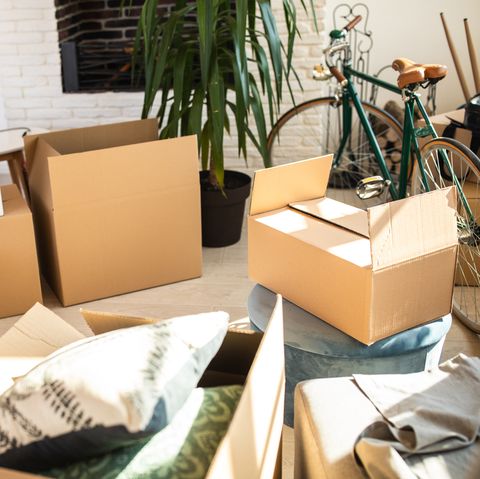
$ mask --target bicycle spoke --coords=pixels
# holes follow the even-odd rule
[[[281,142],[273,141],[270,148],[272,164],[279,164],[337,152],[342,136],[342,125],[343,117],[342,106],[330,98],[325,98],[299,105],[295,112],[282,126],[278,134]],[[386,197],[374,198],[370,200],[360,200],[355,193],[356,184],[360,179],[381,174],[368,139],[362,128],[358,117],[353,109],[351,132],[341,158],[336,158],[329,182],[328,196],[357,207],[364,208],[386,201]],[[389,168],[395,180],[398,170],[397,164],[401,152],[397,152],[397,161],[389,159],[393,153],[392,144],[401,145],[401,127],[384,112],[365,103],[365,110],[375,127],[374,131],[389,163]]]

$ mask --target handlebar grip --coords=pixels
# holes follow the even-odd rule
[[[362,19],[362,16],[360,15],[356,15],[344,28],[344,30],[348,32],[349,31],[355,27]]]
[[[333,66],[329,68],[329,69],[331,73],[341,85],[344,82],[346,82],[346,79],[342,72],[335,66]]]

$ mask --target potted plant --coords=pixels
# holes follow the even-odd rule
[[[271,4],[269,0],[177,0],[168,15],[159,14],[159,0],[144,0],[135,40],[133,65],[140,64],[145,80],[145,90],[142,118],[150,116],[156,97],[160,95],[159,107],[156,113],[159,118],[160,138],[169,138],[181,135],[197,134],[202,167],[200,175],[202,198],[203,245],[208,246],[224,246],[236,242],[240,237],[245,202],[250,190],[250,176],[224,169],[223,137],[235,127],[238,138],[238,154],[247,159],[248,139],[260,153],[266,167],[270,166],[267,149],[267,122],[262,99],[266,98],[269,119],[273,127],[282,97],[283,82],[288,84],[292,71],[292,58],[294,41],[298,33],[294,0],[283,0],[283,10],[288,30],[287,41],[285,45],[280,40]],[[232,213],[225,208],[233,203]],[[140,72],[138,66],[133,74]]]

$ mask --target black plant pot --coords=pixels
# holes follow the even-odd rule
[[[243,218],[245,207],[245,203],[250,193],[251,183],[251,178],[247,175],[241,172],[226,170],[224,184],[225,197],[219,190],[213,188],[208,181],[209,171],[200,171],[201,195],[202,233],[202,242],[203,246],[214,247],[219,247],[231,245],[239,241],[241,235]]]

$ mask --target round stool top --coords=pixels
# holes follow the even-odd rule
[[[298,349],[327,356],[351,358],[367,358],[397,355],[413,351],[436,344],[449,330],[452,320],[450,314],[432,322],[419,326],[378,341],[369,346],[362,343],[344,333],[283,298],[284,330],[285,344]],[[248,299],[248,311],[251,322],[260,330],[265,330],[275,303],[276,294],[260,285],[256,285],[252,290]]]

